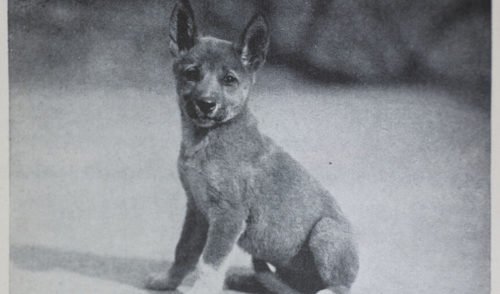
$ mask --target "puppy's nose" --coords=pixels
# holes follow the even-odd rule
[[[204,113],[205,114],[210,114],[215,108],[216,107],[216,103],[212,101],[208,100],[196,100],[194,103],[196,104],[200,111]]]

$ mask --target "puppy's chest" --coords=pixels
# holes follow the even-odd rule
[[[223,153],[214,152],[207,145],[194,152],[189,152],[189,149],[181,151],[181,155],[178,162],[179,173],[184,186],[197,205],[200,210],[205,213],[212,207],[224,208],[224,206],[234,206],[240,204],[242,196],[244,183],[248,177],[238,165],[238,163],[232,158]]]

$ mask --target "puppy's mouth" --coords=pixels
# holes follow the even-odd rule
[[[222,120],[220,108],[220,104],[213,102],[187,100],[185,106],[185,110],[187,115],[198,125],[202,127],[206,127],[211,126],[218,122]]]

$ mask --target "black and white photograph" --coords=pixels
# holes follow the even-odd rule
[[[492,2],[484,0],[301,0],[8,0],[8,13],[9,217],[9,294],[139,294],[143,293],[210,294],[229,293],[288,294],[487,294],[492,292],[492,190]]]

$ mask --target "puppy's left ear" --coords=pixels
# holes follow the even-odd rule
[[[270,41],[269,26],[267,21],[262,14],[256,14],[250,21],[241,36],[239,41],[236,46],[236,49],[243,65],[253,71],[257,70],[264,64],[267,54]]]

